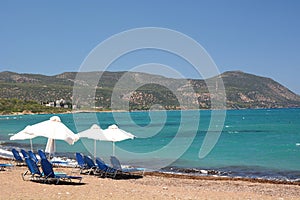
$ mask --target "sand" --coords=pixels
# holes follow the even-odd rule
[[[126,179],[116,180],[108,178],[101,178],[91,175],[83,175],[82,184],[58,184],[60,185],[39,183],[30,181],[23,181],[20,174],[28,170],[26,166],[22,167],[14,167],[0,172],[0,183],[1,190],[0,199],[79,199],[232,199],[300,199],[300,186],[296,184],[289,184],[265,182],[261,181],[232,179],[208,178],[194,178],[187,176],[182,176],[164,175],[157,173],[146,173],[144,177],[139,179]],[[68,168],[54,168],[55,171],[63,171],[73,175],[79,175],[79,171]],[[0,159],[0,163],[7,163],[10,161]]]

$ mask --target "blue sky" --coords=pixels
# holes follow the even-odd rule
[[[172,29],[183,33],[191,37],[203,46],[214,60],[221,72],[233,70],[238,70],[272,78],[300,95],[299,73],[300,69],[300,1],[294,0],[245,0],[177,1],[142,1],[49,1],[17,1],[0,0],[0,71],[8,71],[53,75],[68,71],[78,71],[79,67],[89,52],[101,42],[113,35],[129,29],[143,27],[162,27]],[[135,62],[130,57],[126,61],[117,63],[111,70],[129,70]],[[178,61],[168,56],[158,56],[156,51],[151,57],[156,63],[161,59],[166,60],[170,59],[171,65]],[[142,53],[137,57],[141,58],[140,63],[152,61],[147,55]],[[185,70],[186,76],[193,77],[193,71]],[[186,67],[182,62],[182,68]]]

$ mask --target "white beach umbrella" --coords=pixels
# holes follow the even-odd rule
[[[63,140],[67,142],[68,144],[72,145],[79,139],[78,135],[74,134],[68,127],[63,124],[58,116],[53,116],[48,120],[32,125],[26,127],[23,131],[27,134],[32,135],[32,137],[36,137],[40,136],[48,138],[47,146],[46,147],[45,152],[52,154],[54,153],[55,149],[55,141],[53,140]]]
[[[29,134],[25,131],[28,130],[29,126],[26,127],[21,131],[17,133],[10,137],[10,140],[23,140],[30,139],[31,152],[32,151],[33,151],[32,139],[35,137],[37,137],[31,134]]]
[[[96,124],[95,124],[90,127],[90,128],[78,133],[79,138],[86,138],[93,139],[94,141],[94,158],[96,158],[96,141],[99,140],[104,140],[107,138],[104,135],[103,130]]]
[[[55,139],[49,138],[48,138],[45,150],[45,152],[49,153],[49,155],[53,155],[56,151]]]
[[[104,132],[104,137],[103,141],[111,141],[113,144],[113,157],[115,154],[115,142],[121,141],[129,139],[134,139],[135,136],[132,134],[121,129],[116,125],[115,124],[110,126],[102,132]]]

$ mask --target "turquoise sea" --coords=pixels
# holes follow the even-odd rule
[[[212,111],[207,110],[195,111],[168,111],[117,113],[92,113],[58,114],[63,123],[76,133],[88,128],[96,122],[104,129],[115,122],[121,128],[138,136],[133,140],[128,140],[115,143],[116,147],[116,155],[125,163],[155,169],[159,166],[164,170],[196,173],[198,169],[215,170],[221,175],[273,179],[286,179],[291,180],[300,179],[300,109],[264,109],[252,110],[227,110],[225,122],[220,136],[215,146],[205,158],[199,158],[199,150],[206,134],[215,134],[208,131]],[[30,144],[29,140],[19,141],[9,141],[11,135],[30,125],[49,119],[52,115],[28,115],[0,116],[0,149],[11,151],[12,147],[30,149]],[[56,141],[57,156],[63,156],[74,157],[74,152],[81,152],[92,156],[94,151],[94,141],[87,139],[81,139],[72,146],[63,141]],[[112,153],[112,143],[97,141],[97,156],[101,157],[109,163],[109,157]],[[47,139],[39,137],[32,140],[34,150],[45,148]],[[175,144],[171,142],[177,137]],[[130,156],[126,156],[129,151]]]

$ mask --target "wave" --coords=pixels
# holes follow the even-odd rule
[[[232,134],[236,134],[241,132],[238,131],[227,131],[227,133]]]
[[[275,170],[265,169],[261,167],[256,166],[256,167],[234,166],[230,166],[221,168],[211,169],[189,168],[185,168],[173,166],[169,166],[162,169],[161,168],[161,172],[165,172],[170,173],[187,175],[198,176],[214,176],[234,178],[257,179],[267,180],[274,181],[282,181],[293,182],[300,181],[300,172],[298,171],[287,171]]]
[[[11,159],[13,158],[13,156],[12,152],[7,150],[1,149],[0,150],[0,157],[8,159],[6,158]]]
[[[0,120],[17,120],[23,117],[19,116],[2,116],[1,115]]]
[[[52,158],[51,157],[51,162],[55,163],[57,164],[58,162],[61,166],[72,167],[76,166],[77,164],[76,160],[74,158],[70,158],[65,156],[56,156]],[[12,153],[11,150],[1,149],[0,147],[0,157],[6,159],[10,159],[12,160],[14,158]],[[39,158],[39,155],[36,156]]]
[[[169,166],[158,170],[158,172],[176,174],[183,175],[196,176],[202,176],[223,177],[234,178],[253,179],[257,179],[273,181],[280,181],[295,182],[300,181],[300,171],[288,171],[269,169],[257,166],[229,166],[218,168],[193,168],[185,167]],[[65,161],[69,163],[64,166],[73,166],[77,164],[74,158],[74,153],[57,153],[55,157],[51,161]],[[8,146],[2,147],[1,145],[0,152],[0,157],[8,159],[12,159],[13,155],[11,151],[12,147]],[[19,147],[15,147],[13,148],[22,149]]]

